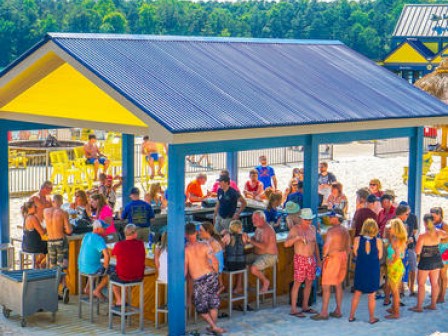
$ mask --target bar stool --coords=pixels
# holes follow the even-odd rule
[[[78,314],[79,318],[82,318],[82,304],[89,304],[90,322],[93,322],[93,308],[94,304],[93,299],[94,301],[93,291],[101,276],[94,274],[89,274],[78,272],[78,295],[79,301]],[[82,277],[86,277],[89,285],[89,293],[87,297],[87,295],[83,296],[82,283]],[[99,305],[100,303],[98,298],[96,298],[97,315],[99,315]]]
[[[243,312],[245,314],[247,310],[248,298],[247,283],[248,277],[247,268],[243,268],[245,269],[234,271],[227,271],[225,270],[221,273],[228,276],[228,293],[223,294],[223,298],[228,301],[228,315],[230,319],[232,313],[233,303],[234,302],[242,300],[244,305]],[[238,294],[234,296],[233,291],[233,275],[243,274],[243,294]]]
[[[29,269],[34,269],[35,267],[35,259],[36,255],[38,255],[41,253],[32,253],[21,251],[19,252],[20,264],[20,269],[24,270],[26,266],[28,270]]]
[[[7,259],[7,266],[5,267],[0,267],[0,270],[7,270],[14,269],[15,261],[14,253],[15,253],[14,247],[12,244],[8,243],[3,243],[5,244],[0,244],[0,252],[2,251],[6,251]]]
[[[113,325],[112,326],[113,321],[112,317],[113,314],[117,315],[121,317],[121,333],[125,335],[125,320],[129,315],[128,322],[130,326],[132,315],[139,315],[139,323],[140,331],[144,331],[144,302],[143,281],[128,283],[122,283],[111,280],[109,282],[109,328],[112,329]],[[130,298],[130,291],[132,287],[136,287],[139,286],[139,308],[131,305],[126,305],[126,297],[128,293]],[[120,287],[121,293],[122,303],[121,308],[116,308],[112,306],[113,298],[113,286],[117,286]]]
[[[277,274],[277,266],[276,262],[272,268],[272,275],[271,288],[266,291],[267,292],[260,293],[260,281],[258,277],[256,277],[256,285],[255,289],[256,299],[256,307],[257,311],[259,309],[260,301],[260,297],[261,297],[263,301],[266,294],[272,294],[272,306],[275,307],[276,305],[276,300]]]

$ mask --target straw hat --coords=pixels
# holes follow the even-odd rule
[[[285,209],[286,213],[291,214],[295,214],[299,212],[300,211],[300,207],[297,203],[290,201],[288,201],[285,206]]]
[[[436,69],[436,70],[420,79],[415,83],[415,86],[447,103],[448,103],[448,59],[443,59],[439,66]]]

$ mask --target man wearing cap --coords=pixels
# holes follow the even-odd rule
[[[230,187],[231,187],[236,190],[239,191],[239,189],[236,182],[234,180],[230,179],[230,174],[228,170],[224,169],[222,170],[221,171],[219,177],[220,177],[224,175],[228,176],[230,180]],[[217,197],[218,190],[220,189],[220,182],[219,178],[214,182],[214,183],[211,190],[211,197]]]
[[[136,187],[132,187],[130,195],[131,201],[125,207],[122,213],[121,218],[129,223],[136,225],[137,229],[137,239],[147,241],[149,234],[150,226],[155,220],[155,215],[153,209],[150,204],[140,199],[140,190]]]
[[[380,198],[380,200],[382,209],[380,211],[378,215],[378,221],[377,219],[378,224],[380,237],[383,237],[386,225],[391,219],[395,218],[395,212],[396,208],[392,205],[392,201],[393,197],[391,195],[385,194]]]
[[[373,194],[369,194],[365,189],[361,189],[356,192],[357,196],[357,203],[365,205],[357,209],[352,220],[351,227],[355,229],[355,236],[359,236],[362,228],[363,223],[369,218],[373,219],[377,222],[377,215],[375,211],[374,212],[375,206],[375,202],[377,201],[377,197]]]
[[[214,214],[214,221],[215,229],[220,233],[224,230],[228,231],[231,220],[239,219],[240,214],[245,208],[247,204],[246,200],[241,196],[240,192],[236,190],[230,186],[230,180],[229,176],[225,175],[221,175],[219,179],[220,184],[220,188],[218,189],[217,196],[218,201],[215,207]],[[238,200],[240,203],[240,207],[237,211]]]
[[[264,274],[262,270],[274,266],[277,261],[278,251],[277,247],[276,234],[273,228],[267,223],[264,211],[258,210],[253,213],[252,219],[253,224],[256,229],[254,235],[250,238],[250,242],[254,247],[254,253],[246,256],[246,263],[250,265],[250,270],[253,275],[260,279],[262,283],[261,293],[266,292],[269,288],[270,282]]]
[[[111,280],[121,283],[127,283],[138,282],[143,279],[145,267],[145,249],[144,244],[141,240],[137,240],[137,227],[133,224],[127,224],[124,230],[126,239],[116,243],[112,251],[112,255],[116,256],[117,261],[115,271],[111,276]],[[121,292],[118,286],[113,286],[113,292],[116,300],[115,303],[119,307],[122,303]]]
[[[300,225],[301,220],[300,217],[300,206],[296,203],[291,201],[287,201],[289,202],[286,202],[284,210],[287,214],[286,221],[289,231],[290,230],[296,225]]]
[[[95,220],[93,223],[93,232],[86,234],[82,241],[78,261],[78,268],[81,273],[92,275],[92,274],[105,275],[109,274],[113,271],[111,267],[109,267],[110,256],[109,251],[103,238],[102,237],[105,231],[109,225],[103,221]],[[104,295],[101,292],[108,282],[108,277],[104,276],[93,292],[94,296],[100,299],[105,299]],[[86,295],[91,290],[87,284],[85,291]],[[101,264],[101,258],[104,258],[103,264]]]
[[[312,284],[316,277],[316,266],[322,267],[316,237],[316,228],[311,224],[315,216],[310,208],[303,208],[300,214],[301,223],[292,227],[284,244],[286,248],[294,246],[294,284],[291,290],[291,306],[290,315],[301,318],[305,317],[305,313],[311,313],[316,314],[317,312],[308,306]],[[304,281],[305,286],[302,304],[302,312],[297,311],[297,301],[299,288]]]
[[[341,225],[345,219],[342,209],[335,209],[330,215],[330,224],[332,227],[327,231],[327,235],[323,249],[323,260],[324,258],[322,273],[322,306],[321,313],[310,317],[314,320],[328,320],[329,316],[339,318],[343,317],[341,309],[343,297],[343,292],[342,283],[346,277],[348,255],[350,252],[350,236],[347,229]],[[328,309],[331,292],[331,286],[335,286],[336,294],[336,309],[332,312],[328,314]]]
[[[186,195],[187,201],[192,202],[201,202],[203,201],[210,196],[210,191],[209,193],[208,191],[206,195],[203,194],[202,188],[201,186],[205,184],[207,181],[207,175],[203,173],[199,173],[196,177],[196,179],[192,180],[188,185],[186,189]]]

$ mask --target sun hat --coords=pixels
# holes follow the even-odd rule
[[[312,209],[308,208],[305,208],[301,210],[300,218],[307,220],[311,220],[315,218],[317,216],[313,214]]]
[[[291,201],[288,201],[285,206],[285,212],[288,214],[294,214],[299,212],[300,211],[300,207],[299,204],[296,203]]]

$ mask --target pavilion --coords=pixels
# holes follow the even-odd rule
[[[0,73],[0,165],[3,172],[0,176],[0,223],[1,243],[9,241],[8,151],[7,132],[11,130],[64,127],[85,127],[123,132],[123,195],[127,195],[134,182],[134,135],[149,134],[152,140],[169,143],[169,182],[168,231],[169,239],[169,335],[181,335],[185,332],[183,263],[184,257],[184,205],[185,155],[227,151],[227,165],[234,179],[237,175],[237,151],[285,146],[304,146],[305,164],[305,206],[317,209],[317,188],[318,146],[322,143],[339,143],[360,140],[406,137],[410,143],[408,197],[411,208],[419,217],[421,186],[421,158],[423,150],[423,125],[448,124],[448,109],[446,105],[336,41],[288,40],[85,34],[53,34],[47,37]]]

